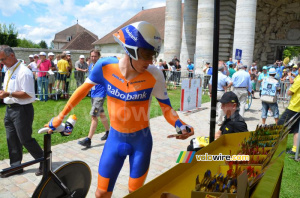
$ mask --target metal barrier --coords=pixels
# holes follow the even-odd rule
[[[61,97],[65,98],[69,98],[69,97],[77,88],[79,86],[83,83],[86,77],[87,76],[83,75],[84,79],[79,78],[78,74],[83,72],[75,71],[71,72],[68,76],[68,74],[60,74],[59,72],[55,71],[51,72],[45,71],[38,71],[35,75],[35,88],[36,98],[43,101],[44,100],[53,99],[57,100],[61,98]],[[46,73],[46,76],[42,77],[38,77],[38,73]]]
[[[278,103],[282,103],[283,107],[289,106],[288,105],[291,97],[288,95],[287,94],[287,93],[291,86],[291,83],[288,81],[284,81],[282,82],[281,80],[280,84],[280,88],[281,90],[279,94],[278,95],[277,99]]]

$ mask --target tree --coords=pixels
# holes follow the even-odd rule
[[[290,61],[293,57],[298,56],[300,55],[300,47],[298,46],[288,46],[288,48],[287,46],[283,52],[284,58],[287,57],[289,57]]]
[[[39,44],[40,47],[46,49],[48,49],[47,43],[43,40],[41,40],[41,42]]]
[[[17,38],[18,34],[18,32],[17,32],[14,24],[9,24],[8,29],[6,25],[7,24],[0,24],[0,44],[3,45],[9,45],[11,47],[16,47],[18,44]]]
[[[40,45],[35,43],[30,40],[28,40],[24,38],[22,39],[17,39],[18,43],[17,47],[18,45],[18,47],[27,48],[40,48]]]

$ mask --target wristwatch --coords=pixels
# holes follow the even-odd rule
[[[9,98],[12,98],[12,92],[10,90],[9,94]]]

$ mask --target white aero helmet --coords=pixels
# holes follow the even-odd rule
[[[161,48],[161,38],[159,33],[153,25],[149,23],[144,21],[139,21],[141,22],[136,22],[124,27],[117,32],[118,33],[113,34],[115,40],[123,47],[125,51],[132,59],[137,60],[138,60],[138,56],[137,52],[138,48],[142,48],[150,50],[156,52],[156,57],[158,56]]]

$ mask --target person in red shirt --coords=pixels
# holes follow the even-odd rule
[[[40,101],[45,101],[45,103],[48,99],[48,72],[51,67],[51,63],[50,61],[46,59],[46,53],[44,52],[40,52],[39,56],[40,58],[37,63],[38,73],[38,92]]]

